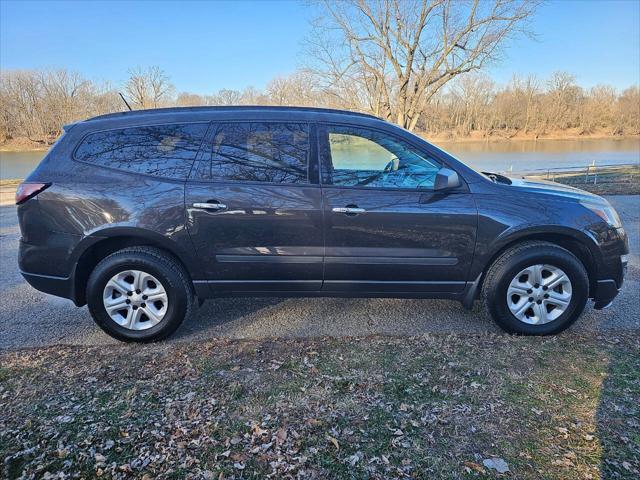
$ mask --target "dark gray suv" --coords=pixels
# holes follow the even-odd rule
[[[151,341],[168,337],[190,312],[196,300],[225,296],[309,296],[443,298],[460,300],[467,309],[480,298],[498,324],[509,333],[554,334],[568,327],[580,314],[590,297],[598,310],[610,304],[622,285],[629,245],[617,213],[606,200],[583,191],[548,182],[531,182],[476,171],[411,133],[367,114],[311,108],[257,107],[201,107],[137,111],[105,115],[67,126],[64,134],[18,190],[17,201],[21,232],[19,266],[28,283],[41,291],[71,299],[78,307],[87,304],[95,321],[106,333],[125,341]]]

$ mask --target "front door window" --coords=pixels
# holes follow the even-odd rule
[[[327,126],[327,143],[323,157],[326,159],[323,171],[323,183],[338,186],[402,189],[419,189],[432,190],[435,182],[435,177],[441,166],[437,161],[429,157],[402,140],[377,131],[357,127]]]

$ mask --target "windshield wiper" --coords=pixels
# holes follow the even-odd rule
[[[491,172],[483,172],[485,171],[481,172],[488,177],[495,183],[501,183],[509,185],[513,184],[512,183],[512,181],[507,177],[503,175],[497,173]]]

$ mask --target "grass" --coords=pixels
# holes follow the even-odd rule
[[[636,195],[640,194],[640,165],[635,166],[623,167],[596,167],[591,169],[588,177],[584,171],[575,173],[561,172],[557,172],[550,178],[545,175],[530,178],[551,180],[585,190],[600,195]]]
[[[640,338],[629,336],[593,338],[571,335],[552,338],[522,338],[506,336],[428,336],[424,337],[262,341],[209,341],[201,343],[144,346],[124,345],[105,347],[56,347],[0,353],[0,457],[4,459],[1,476],[12,478],[66,474],[84,477],[129,478],[256,478],[273,477],[350,478],[636,478],[640,473]],[[494,457],[505,459],[510,471],[502,475],[484,466],[482,461]]]

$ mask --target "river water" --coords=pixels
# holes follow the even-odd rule
[[[436,144],[462,161],[479,170],[501,172],[510,170],[519,171],[564,167],[580,167],[594,164],[598,165],[613,164],[640,163],[640,138],[617,139],[551,140],[523,141],[517,140],[493,142],[440,142]],[[23,178],[34,169],[45,154],[41,151],[34,152],[0,152],[0,179],[8,179]]]

